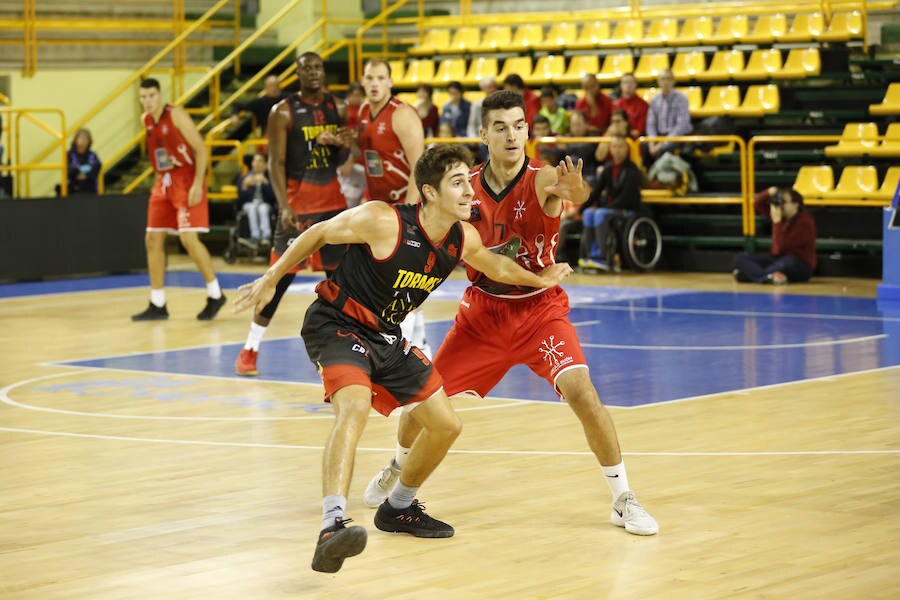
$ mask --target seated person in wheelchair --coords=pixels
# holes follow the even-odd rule
[[[609,143],[610,156],[589,199],[582,207],[583,231],[580,246],[580,257],[578,263],[580,267],[609,271],[609,262],[614,258],[605,255],[612,222],[617,217],[627,216],[628,212],[641,209],[641,190],[643,182],[643,172],[629,157],[629,147],[625,137],[621,135],[614,135]]]
[[[271,244],[272,235],[270,215],[277,202],[267,172],[267,160],[264,154],[256,153],[253,157],[251,164],[251,170],[240,178],[237,185],[238,189],[237,211],[244,214],[248,220],[251,242],[255,245],[267,246]]]

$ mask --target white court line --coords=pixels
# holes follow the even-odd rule
[[[591,320],[587,321],[583,321],[570,323],[574,326],[584,326],[589,325],[600,324],[603,322],[600,320]]]
[[[224,417],[178,416],[124,415],[66,410],[25,404],[14,400],[9,396],[9,392],[18,387],[44,380],[79,374],[80,370],[37,377],[14,383],[0,389],[0,402],[13,407],[34,411],[75,416],[139,420],[200,421],[293,421],[330,420],[335,417],[331,414],[311,416],[280,417]],[[502,408],[508,408],[538,401],[507,399],[496,398],[500,400],[506,400],[505,404],[500,404],[456,409],[457,412],[464,412]],[[195,377],[192,375],[164,373],[166,375],[175,375],[183,377]],[[380,413],[373,412],[368,416],[372,418],[381,417]],[[218,379],[232,379],[214,376],[201,376]],[[322,385],[297,382],[303,385],[313,385],[317,387]],[[295,383],[278,381],[277,383]],[[129,373],[133,371],[123,371]]]
[[[659,307],[637,307],[603,304],[588,304],[572,304],[573,308],[590,308],[601,310],[628,312],[648,312],[686,314],[753,317],[791,318],[849,320],[883,322],[900,322],[900,317],[863,316],[807,313],[789,313],[746,311],[737,311],[702,309],[683,309]]]
[[[869,336],[831,340],[825,340],[813,342],[785,344],[755,345],[711,346],[653,346],[606,344],[582,343],[582,347],[631,350],[664,351],[709,351],[732,350],[752,350],[775,349],[803,348],[838,345],[865,342],[887,338],[887,333]]]
[[[0,427],[0,431],[40,435],[132,442],[161,443],[181,445],[200,445],[209,446],[299,450],[323,450],[324,446],[310,445],[271,444],[258,443],[181,440],[93,434]],[[886,450],[829,450],[817,451],[711,452],[621,452],[627,456],[696,457],[816,456],[829,455],[893,455],[900,454],[900,450],[884,449]],[[540,451],[536,450],[526,451],[500,450],[462,450],[450,449],[449,454],[474,455],[521,455],[544,456],[594,456],[591,451]],[[391,452],[394,448],[358,447],[356,450],[370,452]]]

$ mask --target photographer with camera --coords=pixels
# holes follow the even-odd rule
[[[791,282],[805,282],[809,280],[816,265],[816,231],[815,222],[811,214],[804,210],[802,194],[792,189],[779,189],[773,186],[759,193],[755,199],[755,209],[758,214],[768,215],[772,223],[772,242],[770,255],[753,255],[742,253],[735,255],[733,263],[733,274],[736,280],[781,285]]]

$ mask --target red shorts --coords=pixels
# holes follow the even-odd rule
[[[188,193],[194,179],[194,172],[180,169],[157,174],[157,179],[151,194],[148,208],[147,231],[162,231],[181,232],[188,231],[207,232],[209,228],[209,215],[207,193],[204,185],[202,201],[193,207],[187,205]]]
[[[496,298],[471,286],[465,291],[454,323],[438,350],[433,361],[443,380],[445,389],[449,396],[468,391],[473,391],[485,397],[512,367],[518,364],[525,364],[536,374],[546,380],[556,390],[555,382],[560,374],[572,368],[586,367],[586,361],[574,327],[568,317],[569,309],[568,298],[564,290],[558,286],[534,296],[518,300]]]

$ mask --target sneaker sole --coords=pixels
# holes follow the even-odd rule
[[[235,374],[239,376],[245,376],[250,377],[257,376],[258,374],[258,370],[246,371],[241,371],[235,370]]]
[[[389,533],[405,533],[420,538],[448,538],[453,536],[455,532],[453,529],[447,530],[435,530],[401,526],[392,522],[383,522],[376,513],[374,520],[374,525],[381,531]]]
[[[611,511],[610,520],[613,525],[624,528],[627,532],[635,535],[646,536],[656,535],[658,532],[658,527],[654,529],[643,529],[632,526],[630,527],[615,511]]]
[[[314,571],[329,573],[337,572],[342,566],[345,559],[359,554],[365,549],[367,541],[367,533],[363,527],[354,526],[343,530],[333,536],[323,544],[317,546],[311,565]]]

